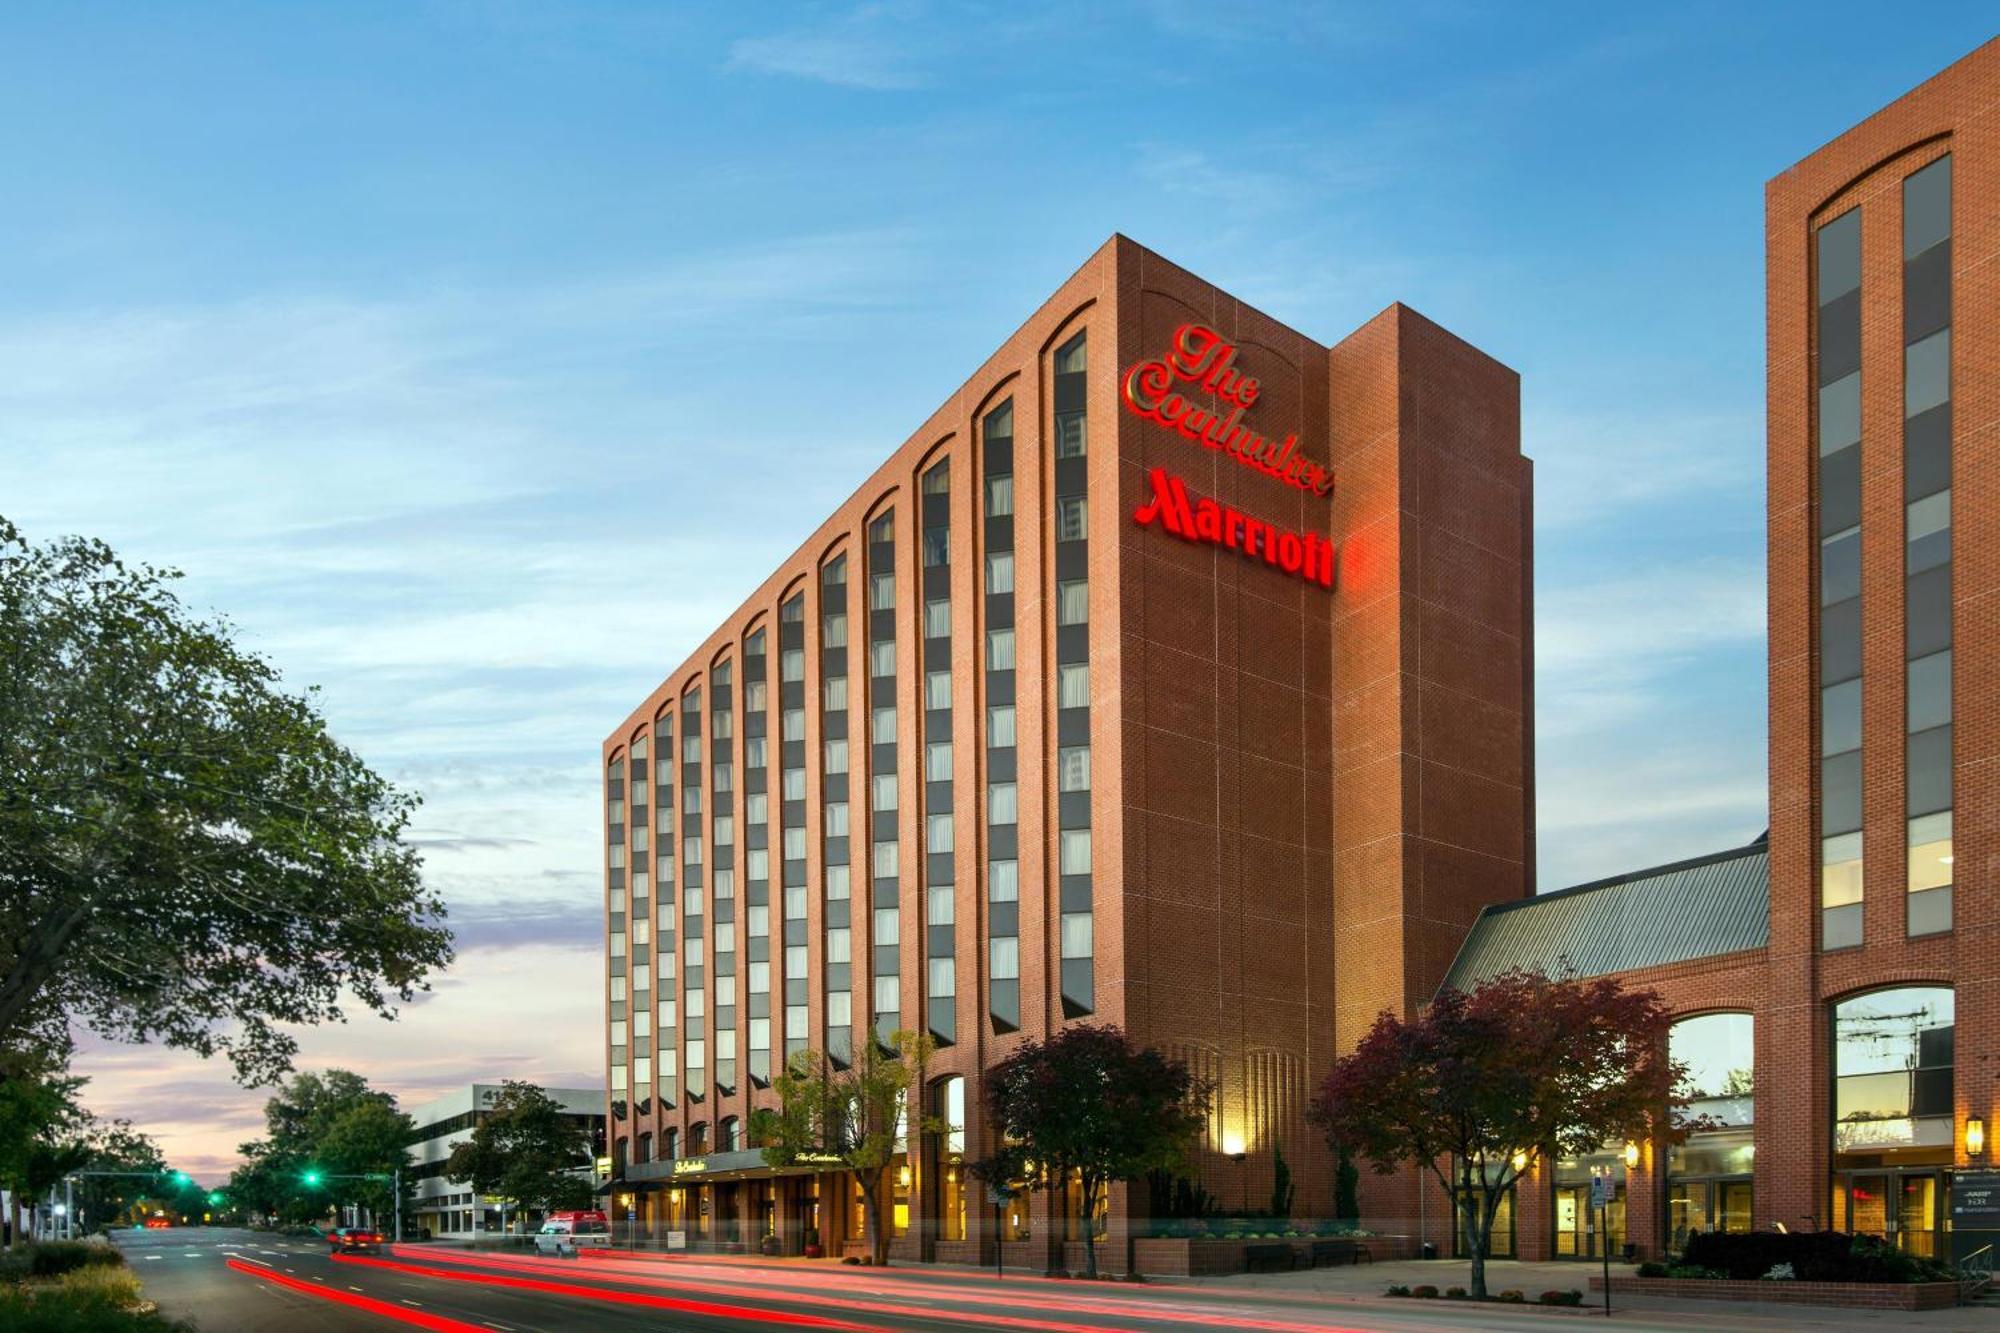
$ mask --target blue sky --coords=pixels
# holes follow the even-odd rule
[[[38,537],[84,531],[186,572],[190,601],[224,610],[297,684],[318,683],[341,737],[427,799],[418,833],[463,928],[462,959],[435,995],[392,1028],[372,1021],[307,1037],[305,1062],[347,1061],[406,1096],[501,1074],[597,1084],[597,739],[1113,230],[1124,232],[1326,342],[1402,299],[1522,372],[1525,450],[1536,460],[1540,871],[1544,888],[1746,840],[1764,827],[1761,199],[1764,179],[1992,35],[1991,6],[927,4],[712,6],[459,2],[336,5],[13,3],[0,12],[0,511]],[[233,1090],[222,1070],[156,1051],[92,1050],[97,1107],[159,1128],[186,1162],[216,1167],[255,1126],[259,1095]]]

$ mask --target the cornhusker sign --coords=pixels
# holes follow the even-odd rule
[[[1127,372],[1122,382],[1122,399],[1132,412],[1170,428],[1198,445],[1227,453],[1239,463],[1291,486],[1325,498],[1335,486],[1332,471],[1299,452],[1297,434],[1288,435],[1281,441],[1260,435],[1243,423],[1244,413],[1255,404],[1261,388],[1257,379],[1245,375],[1235,367],[1239,348],[1207,325],[1187,324],[1176,330],[1168,356],[1136,362]],[[1177,387],[1185,382],[1221,401],[1217,408],[1202,406],[1183,395]]]
[[[1198,445],[1230,454],[1238,463],[1319,497],[1330,495],[1335,481],[1332,471],[1298,452],[1296,433],[1278,441],[1258,434],[1243,424],[1244,413],[1258,401],[1260,383],[1236,369],[1237,347],[1207,325],[1185,324],[1176,331],[1167,357],[1135,363],[1123,378],[1122,397],[1130,411],[1170,428]],[[1149,470],[1150,498],[1132,515],[1140,526],[1158,526],[1183,540],[1227,548],[1324,588],[1334,587],[1337,552],[1335,545],[1315,532],[1284,529],[1206,497],[1191,496],[1183,479],[1161,467]],[[1200,406],[1178,391],[1185,382],[1218,399],[1221,408]]]

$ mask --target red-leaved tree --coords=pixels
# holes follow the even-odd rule
[[[1685,1071],[1667,1057],[1669,1014],[1656,992],[1627,990],[1614,978],[1581,979],[1512,970],[1467,993],[1446,989],[1420,1014],[1406,1021],[1384,1011],[1353,1053],[1337,1061],[1307,1111],[1334,1150],[1367,1159],[1384,1175],[1411,1162],[1432,1172],[1450,1196],[1468,1202],[1456,1209],[1471,1267],[1471,1296],[1486,1298],[1485,1269],[1495,1215],[1508,1189],[1536,1157],[1588,1155],[1613,1142],[1673,1142],[1686,1132],[1671,1113],[1687,1101],[1675,1091]]]

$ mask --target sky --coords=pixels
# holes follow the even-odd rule
[[[1524,451],[1535,460],[1539,884],[1545,889],[1749,841],[1764,825],[1762,182],[1993,34],[1990,5],[1104,3],[699,5],[452,0],[317,5],[13,1],[0,17],[0,512],[36,539],[91,533],[133,559],[181,568],[190,605],[222,614],[299,689],[316,684],[335,735],[425,801],[414,833],[458,930],[458,961],[394,1024],[368,1018],[304,1034],[300,1068],[354,1067],[410,1104],[476,1079],[600,1087],[599,740],[1107,236],[1121,231],[1325,343],[1401,299],[1521,372]],[[92,1108],[158,1134],[178,1165],[217,1177],[261,1126],[263,1091],[235,1087],[223,1062],[88,1041],[78,1061]]]

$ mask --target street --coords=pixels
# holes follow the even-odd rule
[[[1116,1330],[1254,1329],[1267,1333],[1324,1333],[1328,1330],[1576,1329],[1578,1318],[1603,1319],[1595,1314],[1423,1303],[1420,1307],[1203,1284],[1091,1285],[1024,1275],[998,1281],[961,1270],[906,1268],[883,1270],[715,1256],[610,1255],[566,1260],[425,1245],[403,1245],[382,1256],[330,1257],[323,1243],[220,1228],[120,1233],[119,1241],[150,1296],[168,1314],[193,1318],[205,1333],[313,1333],[409,1326],[449,1333],[584,1329],[711,1330],[754,1324],[839,1330],[991,1328],[1046,1333]],[[1797,1319],[1737,1313],[1725,1305],[1692,1312],[1647,1311],[1615,1316],[1605,1326],[1646,1332],[1684,1329],[1692,1316],[1716,1328],[1774,1328],[1845,1322],[1849,1312],[1800,1311]],[[1993,1311],[1979,1311],[1970,1326],[1993,1328]],[[1939,1327],[1967,1326],[1949,1317]]]

